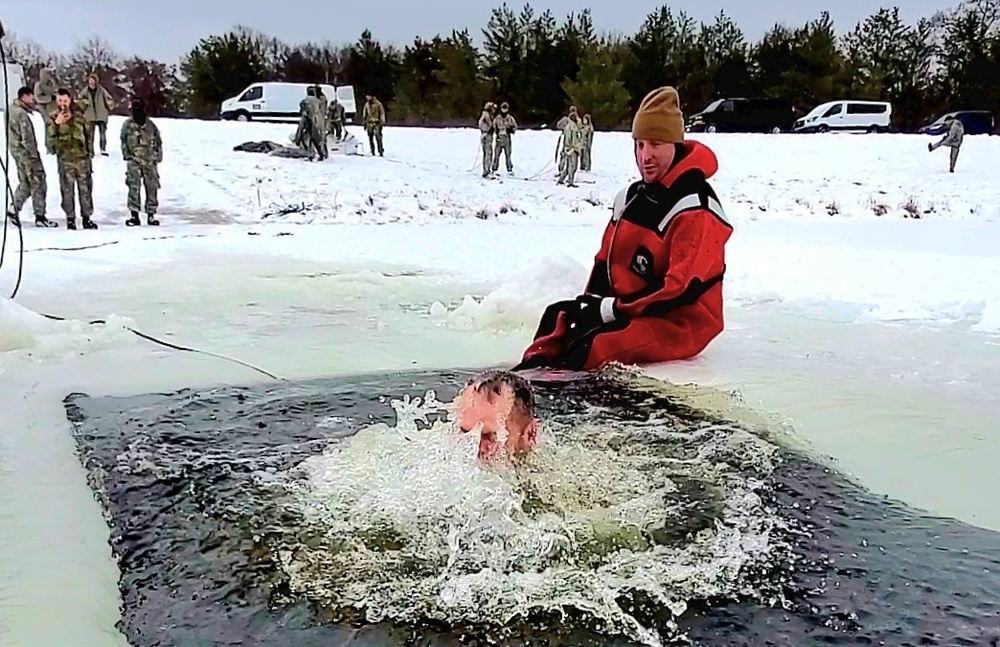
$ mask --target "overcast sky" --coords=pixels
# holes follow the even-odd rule
[[[52,51],[68,52],[77,42],[98,34],[105,37],[119,52],[173,62],[193,47],[201,37],[222,33],[238,22],[291,42],[312,41],[353,42],[366,27],[380,40],[406,45],[417,35],[428,37],[467,27],[477,41],[493,7],[500,1],[474,0],[155,0],[3,0],[0,4],[0,19],[6,29],[36,41]],[[697,20],[709,21],[722,8],[755,40],[775,23],[802,24],[828,7],[839,31],[845,31],[880,7],[894,4],[877,0],[798,1],[765,3],[760,0],[671,0],[668,4],[676,11],[685,10]],[[532,4],[536,12],[548,8],[559,18],[589,5],[598,31],[635,32],[648,14],[664,3],[648,0],[538,0]],[[958,0],[897,0],[908,23],[958,4]],[[518,11],[524,2],[508,2]]]

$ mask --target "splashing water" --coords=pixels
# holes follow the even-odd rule
[[[453,404],[440,402],[430,390],[423,399],[393,400],[397,425],[374,424],[303,461],[277,485],[281,523],[270,536],[257,538],[285,577],[290,598],[304,597],[336,618],[407,622],[441,621],[450,625],[503,628],[569,613],[590,629],[656,646],[679,635],[676,622],[692,601],[759,595],[752,573],[778,556],[772,533],[780,520],[765,509],[757,491],[774,468],[776,447],[743,429],[710,423],[685,427],[672,417],[655,417],[641,422],[616,420],[600,410],[544,421],[535,451],[523,463],[483,465],[477,458],[478,437],[455,432]]]

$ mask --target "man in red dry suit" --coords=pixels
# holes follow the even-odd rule
[[[684,125],[677,91],[669,86],[650,92],[642,102],[632,124],[635,158],[642,178],[619,192],[585,291],[575,299],[554,303],[545,310],[533,341],[515,370],[543,367],[572,370],[591,370],[609,362],[644,364],[691,358],[702,352],[724,329],[722,283],[725,268],[724,247],[733,232],[715,193],[707,181],[719,169],[716,155],[702,143],[684,140]]]

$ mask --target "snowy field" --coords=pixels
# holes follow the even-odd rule
[[[267,379],[232,362],[166,350],[139,339],[121,326],[250,362],[285,378],[422,367],[511,365],[528,342],[544,304],[580,292],[617,190],[635,177],[628,134],[596,134],[593,173],[581,173],[578,189],[554,185],[552,158],[557,136],[550,132],[521,132],[514,139],[515,178],[481,179],[475,130],[385,129],[386,158],[350,156],[314,163],[232,151],[238,143],[266,139],[286,143],[293,126],[159,120],[165,146],[159,228],[126,229],[124,172],[114,119],[109,127],[110,157],[95,159],[96,232],[24,228],[24,277],[17,298],[0,304],[0,644],[118,645],[116,575],[107,546],[107,531],[75,456],[61,401],[68,392],[125,393]],[[695,361],[649,369],[660,377],[736,391],[754,408],[787,419],[799,441],[832,458],[872,489],[939,513],[1000,530],[1000,511],[984,493],[1000,489],[996,420],[1000,412],[1000,303],[1000,137],[967,137],[956,175],[947,173],[947,151],[927,152],[928,137],[887,135],[742,136],[697,134],[721,159],[714,185],[736,229],[727,253],[727,332]],[[10,228],[0,278],[0,294],[10,295],[17,279],[18,239]],[[63,225],[54,158],[47,157],[49,217]],[[36,312],[68,317],[70,322],[48,322]],[[107,326],[83,324],[99,317]]]

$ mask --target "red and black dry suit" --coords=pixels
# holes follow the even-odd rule
[[[650,185],[638,180],[616,195],[612,218],[606,228],[584,296],[550,305],[544,313],[534,340],[524,354],[520,369],[541,366],[574,370],[591,370],[611,361],[628,365],[654,363],[691,358],[702,352],[724,329],[722,282],[725,269],[724,248],[733,231],[708,180],[719,168],[715,154],[702,143],[690,141],[678,146],[679,157],[661,181]],[[581,300],[590,303],[589,318],[577,317]]]

